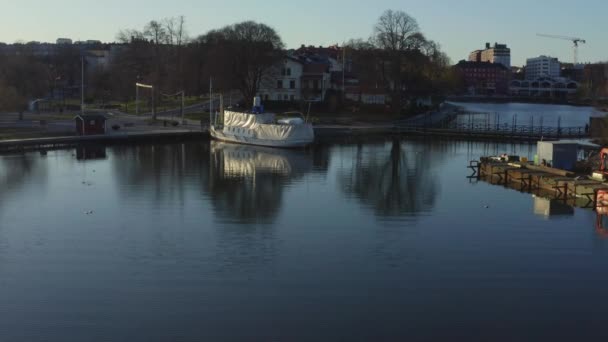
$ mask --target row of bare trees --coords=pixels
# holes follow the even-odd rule
[[[128,29],[118,32],[116,44],[87,47],[75,45],[54,45],[52,54],[42,54],[28,50],[27,44],[23,44],[24,50],[8,54],[0,54],[0,99],[0,112],[24,110],[28,100],[60,94],[67,96],[78,96],[80,92],[72,91],[80,86],[82,56],[88,54],[87,50],[101,50],[113,48],[111,63],[103,68],[86,68],[86,97],[92,100],[104,102],[112,100],[125,102],[134,98],[134,86],[136,82],[149,83],[155,86],[155,97],[160,98],[162,93],[173,93],[184,90],[189,95],[199,95],[209,91],[209,79],[213,78],[215,91],[239,90],[245,97],[252,97],[258,91],[262,77],[281,57],[284,45],[280,37],[274,29],[262,23],[247,21],[216,29],[194,38],[188,35],[184,16],[159,20],[152,20],[141,29]]]
[[[184,90],[191,95],[203,94],[208,91],[209,79],[213,78],[214,88],[221,91],[238,90],[244,98],[250,98],[258,93],[263,77],[283,58],[285,46],[279,34],[272,28],[262,23],[246,21],[212,30],[202,35],[192,38],[188,35],[185,16],[157,20],[152,20],[141,29],[128,29],[118,32],[117,39],[120,47],[108,67],[90,71],[87,77],[87,96],[99,100],[109,100],[128,101],[134,97],[134,83],[139,82],[154,84],[159,98],[161,93],[173,93]],[[379,19],[370,38],[351,40],[347,47],[352,60],[353,71],[363,84],[372,84],[390,91],[395,111],[400,111],[404,102],[410,97],[444,94],[453,86],[454,78],[451,74],[450,61],[437,44],[423,35],[415,19],[404,12],[388,10]],[[0,111],[21,110],[26,100],[47,95],[55,91],[58,83],[63,87],[78,87],[80,79],[80,59],[84,50],[74,45],[57,46],[57,53],[45,58],[37,58],[26,53],[0,59],[0,92],[7,95],[0,99]]]
[[[124,30],[119,32],[118,39],[124,47],[106,74],[111,76],[112,81],[107,90],[115,99],[126,100],[133,96],[133,83],[138,82],[152,83],[161,92],[170,93],[185,90],[187,94],[202,94],[208,92],[209,80],[213,79],[214,88],[221,91],[238,90],[246,97],[252,97],[257,93],[262,77],[266,71],[280,59],[284,45],[280,37],[274,29],[264,24],[251,21],[246,21],[216,29],[191,39],[187,33],[184,16],[176,18],[172,18],[149,22],[142,30]],[[103,75],[97,74],[94,80],[104,80]],[[107,86],[102,81],[100,86]]]

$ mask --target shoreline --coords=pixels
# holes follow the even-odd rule
[[[427,129],[423,128],[413,129],[403,129],[395,126],[375,125],[361,127],[347,126],[335,126],[315,127],[315,140],[311,145],[338,143],[359,143],[369,141],[384,141],[392,139],[419,139],[482,142],[507,143],[527,144],[534,143],[540,139],[533,136],[507,134],[503,135],[496,135],[485,132],[473,133]],[[75,136],[37,138],[27,139],[17,139],[0,141],[0,155],[7,154],[64,149],[90,145],[125,145],[155,143],[179,143],[191,141],[207,141],[212,140],[207,130],[199,131],[175,130],[171,131],[139,132],[109,135]]]
[[[315,144],[319,144],[335,142],[355,142],[381,138],[389,139],[394,138],[424,138],[460,140],[529,143],[535,141],[537,137],[531,135],[488,132],[481,131],[477,132],[461,131],[428,127],[427,125],[438,123],[462,112],[464,108],[460,104],[448,100],[441,105],[440,109],[431,112],[400,119],[388,121],[366,122],[362,120],[354,120],[350,123],[318,124],[314,126],[315,134]],[[106,145],[140,143],[160,141],[185,141],[198,140],[205,141],[210,139],[208,129],[199,125],[196,130],[192,124],[190,128],[164,129],[160,127],[144,131],[130,131],[90,136],[77,136],[71,135],[61,136],[53,135],[30,138],[20,138],[0,140],[0,153],[5,153],[66,148],[89,144],[102,144]]]
[[[465,96],[463,97],[448,97],[445,102],[460,103],[479,103],[502,104],[514,103],[515,104],[528,104],[551,105],[560,105],[576,107],[591,107],[599,110],[604,105],[596,105],[592,103],[574,101],[562,100],[540,99],[534,99],[522,97],[485,97]]]
[[[0,140],[0,154],[6,154],[16,152],[38,151],[70,148],[88,144],[93,144],[114,145],[121,144],[126,145],[134,143],[182,141],[187,141],[203,139],[209,136],[207,131],[172,130],[174,131],[135,132],[118,134],[104,135],[76,136],[45,137],[20,139]]]

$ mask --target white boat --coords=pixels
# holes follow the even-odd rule
[[[276,115],[272,113],[264,113],[260,98],[254,99],[254,106],[252,111],[239,111],[231,109],[223,110],[212,119],[212,123],[210,127],[210,133],[213,138],[222,141],[237,143],[270,147],[287,148],[302,147],[310,144],[314,142],[314,131],[312,125],[306,121],[301,113],[291,112],[278,119]]]

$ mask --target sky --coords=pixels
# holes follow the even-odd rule
[[[421,30],[428,38],[438,42],[454,63],[467,58],[470,51],[483,48],[486,42],[505,43],[512,49],[512,65],[524,65],[526,58],[542,55],[557,57],[562,61],[571,62],[573,58],[572,42],[538,37],[537,33],[578,37],[588,40],[579,50],[579,62],[608,61],[608,45],[604,34],[608,31],[608,21],[604,17],[608,10],[608,1],[602,0],[565,1],[561,0],[457,0],[376,0],[372,1],[314,0],[301,1],[285,0],[240,1],[234,0],[174,0],[170,1],[94,0],[0,0],[0,42],[32,41],[53,42],[60,37],[82,40],[94,39],[112,43],[121,29],[142,29],[149,20],[185,15],[190,36],[195,37],[212,29],[245,20],[262,22],[276,29],[289,49],[302,45],[325,45],[340,44],[353,38],[368,38],[372,33],[374,24],[386,9],[400,10],[409,14],[417,20]]]

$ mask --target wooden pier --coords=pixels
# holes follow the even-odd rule
[[[36,150],[49,150],[74,147],[83,144],[118,144],[163,141],[199,139],[209,138],[208,132],[204,131],[176,130],[171,131],[158,131],[136,132],[103,135],[77,136],[54,137],[11,140],[4,140],[0,141],[0,153],[22,152]]]
[[[585,127],[559,127],[525,126],[489,125],[477,124],[473,125],[465,124],[450,124],[443,126],[405,125],[398,125],[394,127],[395,132],[401,135],[423,135],[462,138],[473,140],[511,141],[534,142],[544,140],[575,139],[582,139],[590,137],[588,131]]]
[[[572,206],[581,208],[594,209],[598,208],[598,191],[608,191],[608,184],[581,176],[577,177],[574,173],[542,166],[535,166],[530,163],[497,161],[490,158],[481,158],[481,161],[472,161],[468,167],[472,170],[471,179],[482,180],[492,184],[505,186],[523,192],[534,194],[540,193],[553,199],[559,199]]]

